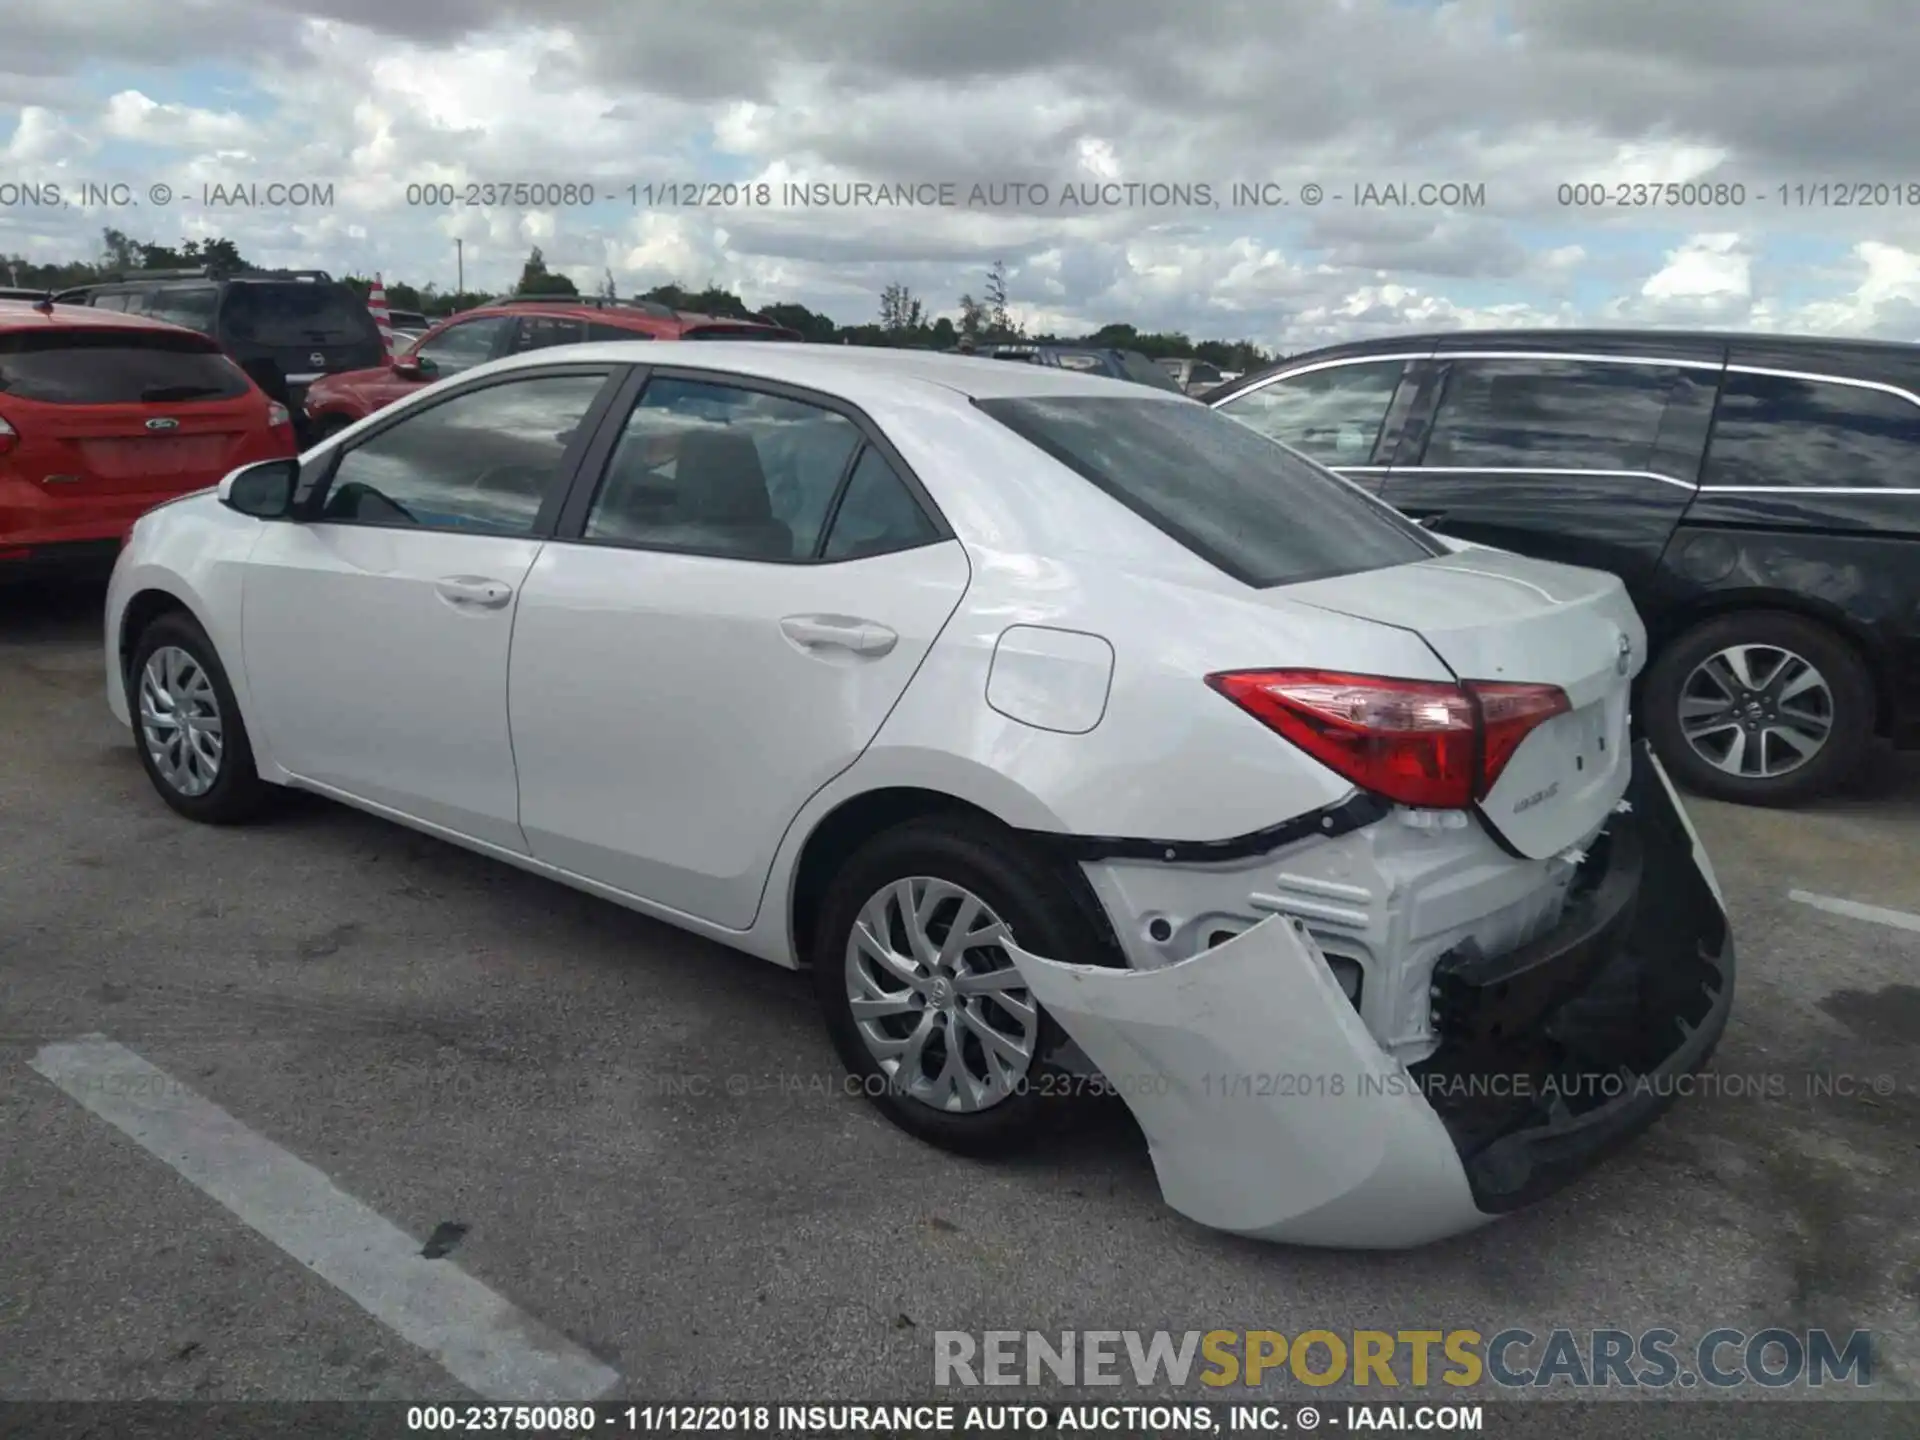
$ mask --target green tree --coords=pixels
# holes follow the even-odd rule
[[[541,248],[534,246],[524,266],[515,293],[526,295],[561,296],[576,296],[580,293],[573,281],[565,275],[548,270]]]

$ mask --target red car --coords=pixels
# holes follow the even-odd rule
[[[163,501],[215,485],[236,466],[298,453],[289,411],[269,398],[208,337],[168,323],[87,307],[0,300],[0,580],[32,573],[110,568],[126,533],[140,514]]]
[[[321,440],[425,385],[497,358],[550,346],[600,341],[689,340],[762,340],[800,342],[799,332],[762,321],[742,320],[678,311],[654,302],[592,298],[503,297],[439,323],[401,352],[393,363],[377,368],[328,374],[314,381],[305,394],[305,413],[312,440]]]

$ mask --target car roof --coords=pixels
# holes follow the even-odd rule
[[[1585,328],[1470,329],[1401,333],[1335,344],[1301,352],[1242,376],[1243,380],[1260,378],[1305,364],[1351,356],[1382,355],[1447,350],[1532,350],[1551,352],[1637,353],[1652,356],[1677,356],[1739,348],[1744,350],[1763,349],[1784,353],[1848,351],[1907,364],[1920,357],[1920,347],[1905,341],[1810,335],[1673,329],[1596,327]]]
[[[198,332],[170,323],[118,311],[99,309],[92,306],[57,304],[45,313],[29,301],[0,299],[0,332],[54,329],[142,330],[201,336]]]
[[[714,325],[787,334],[786,328],[767,321],[680,311],[662,314],[636,308],[624,308],[618,304],[570,303],[564,296],[551,300],[544,298],[481,305],[445,318],[451,320],[480,315],[545,315],[603,323],[650,334],[661,333],[676,334],[686,329]]]
[[[602,361],[719,370],[856,397],[855,393],[891,389],[898,395],[935,386],[967,399],[1012,398],[1026,396],[1075,395],[1164,399],[1171,403],[1187,403],[1182,395],[1090,373],[1036,366],[1011,365],[986,357],[884,347],[809,344],[788,341],[668,341],[656,342],[596,342],[552,348],[491,362],[487,369],[500,371],[542,364]]]

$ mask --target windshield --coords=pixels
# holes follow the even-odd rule
[[[184,334],[103,328],[99,330],[38,331],[0,335],[0,397],[53,404],[129,404],[232,399],[248,392],[248,380],[229,360],[203,340]]]
[[[1426,532],[1325,469],[1247,427],[1204,406],[1144,398],[1070,396],[975,400],[975,406],[1118,500],[1203,559],[1248,585],[1264,588],[1416,562],[1445,553]]]
[[[365,303],[343,286],[306,282],[243,282],[229,286],[221,313],[224,326],[235,340],[270,346],[340,345],[364,343],[380,344],[380,336]]]

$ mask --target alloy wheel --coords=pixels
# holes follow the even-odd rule
[[[1033,1066],[1039,1031],[1038,1009],[1006,948],[1010,929],[982,899],[952,882],[924,876],[897,880],[873,894],[860,909],[845,954],[845,984],[855,1027],[880,1068],[898,1090],[935,1109],[951,1113],[978,1113],[1006,1100],[1023,1085]]]
[[[1679,722],[1684,738],[1698,756],[1719,771],[1743,780],[1772,779],[1800,769],[1824,749],[1835,722],[1835,702],[1829,682],[1813,664],[1795,652],[1773,645],[1743,644],[1716,651],[1694,668],[1679,692]]]
[[[174,645],[157,648],[144,664],[138,688],[138,704],[143,742],[157,774],[181,796],[194,797],[207,793],[218,779],[224,747],[222,718],[211,676],[191,653]]]

